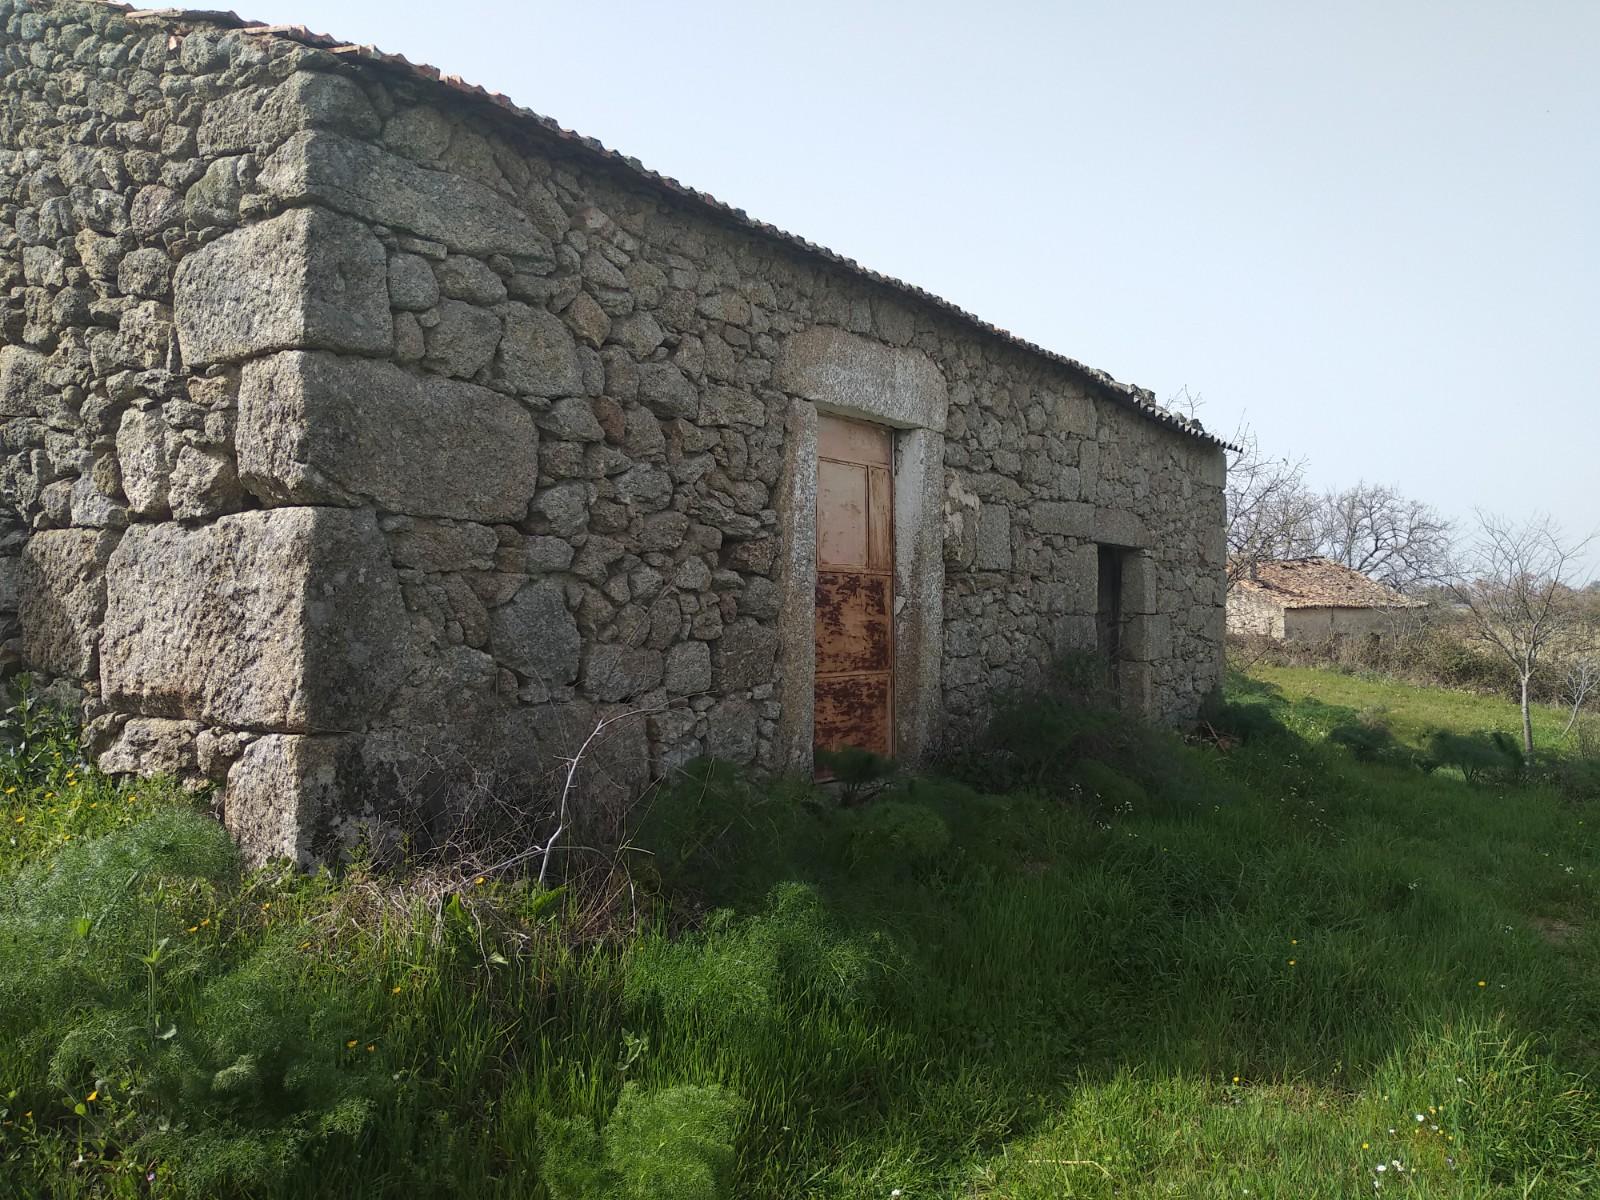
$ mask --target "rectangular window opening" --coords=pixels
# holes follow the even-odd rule
[[[1104,667],[1107,685],[1114,693],[1119,689],[1125,627],[1124,602],[1124,565],[1130,551],[1122,547],[1100,544],[1097,548],[1097,653]]]

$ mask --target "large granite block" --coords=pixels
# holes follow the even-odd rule
[[[347,737],[270,734],[253,740],[229,770],[223,801],[223,820],[251,865],[282,857],[305,867],[320,859],[336,857],[351,830],[356,798],[361,792],[361,763],[355,740]]]
[[[321,349],[387,356],[394,349],[393,325],[389,307],[386,253],[375,235],[360,223],[320,208],[296,209],[228,234],[182,260],[174,278],[174,317],[183,358],[191,366],[239,360],[265,352],[286,349]]]
[[[100,644],[103,692],[111,706],[134,714],[196,720],[237,728],[293,732],[357,729],[396,687],[407,669],[406,616],[383,538],[371,513],[331,508],[288,508],[233,514],[193,529],[171,524],[133,527],[125,534],[107,567],[105,617]]]
[[[773,383],[781,389],[828,406],[829,411],[903,428],[920,427],[942,432],[946,424],[949,401],[946,380],[936,364],[922,351],[891,346],[832,327],[813,327],[786,338],[779,356]]]
[[[362,136],[373,136],[380,127],[379,118],[360,88],[350,79],[323,73],[297,72],[275,86],[242,88],[219,98],[205,107],[197,133],[198,153],[206,157],[269,149],[297,131],[314,127],[336,129]]]
[[[489,521],[522,519],[537,485],[537,432],[532,415],[516,400],[472,384],[409,373],[392,363],[323,353],[287,352],[248,363],[241,378],[237,447],[242,483],[268,505],[329,504],[345,506],[371,504],[398,513]]]
[[[314,203],[445,244],[452,250],[470,254],[547,255],[550,247],[525,213],[487,186],[454,174],[428,169],[370,144],[327,132],[308,131],[296,134],[266,161],[259,182],[269,193],[288,203]]]
[[[18,597],[25,663],[51,675],[88,680],[94,673],[99,626],[106,606],[106,567],[118,535],[104,530],[66,529],[35,533],[25,544],[22,554]]]

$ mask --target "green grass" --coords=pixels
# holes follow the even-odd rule
[[[1517,704],[1510,700],[1469,692],[1416,686],[1396,681],[1310,668],[1260,665],[1252,670],[1252,678],[1276,688],[1308,731],[1315,734],[1319,720],[1324,718],[1335,723],[1363,713],[1382,719],[1401,740],[1420,747],[1429,732],[1438,729],[1460,732],[1501,731],[1521,737],[1521,718]],[[1552,705],[1535,704],[1530,707],[1536,749],[1560,748],[1560,735],[1567,723],[1568,712]]]
[[[1485,729],[1510,706],[1312,671],[1272,671],[1233,684],[1234,700],[1273,717],[1231,749],[1081,729],[1034,793],[982,794],[949,779],[902,781],[857,810],[823,809],[805,785],[753,789],[719,771],[662,799],[605,892],[644,914],[636,932],[596,936],[593,905],[510,878],[407,894],[359,869],[338,880],[265,871],[242,877],[151,834],[163,819],[186,838],[194,800],[162,787],[118,788],[64,760],[15,783],[0,808],[14,834],[0,891],[0,956],[20,930],[33,938],[29,970],[11,973],[15,995],[62,984],[31,1016],[0,1006],[0,1186],[21,1195],[480,1196],[606,1195],[915,1198],[1310,1196],[1579,1197],[1600,1194],[1600,1109],[1586,1079],[1600,1062],[1600,858],[1593,806],[1531,785],[1471,785],[1446,773],[1358,763],[1324,736],[1351,714],[1380,708],[1404,741],[1434,728]],[[215,1057],[254,1044],[320,1083],[250,1092],[164,1090],[170,1045]],[[252,1145],[297,1120],[302,1133],[341,1103],[360,1117],[318,1128],[231,1189],[195,1139],[219,1128]],[[117,893],[106,847],[137,835],[170,856],[168,872]],[[108,1009],[135,1014],[124,1041],[50,1065],[62,1037]],[[74,941],[72,895],[126,894],[131,919]],[[961,774],[995,787],[1018,776],[1013,760],[975,756]],[[138,956],[167,927],[176,946],[152,976]]]

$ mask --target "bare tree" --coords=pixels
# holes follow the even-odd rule
[[[1571,634],[1578,615],[1570,580],[1590,539],[1573,544],[1564,541],[1558,526],[1546,515],[1518,526],[1494,515],[1477,512],[1479,532],[1464,561],[1455,569],[1450,591],[1466,610],[1478,639],[1504,657],[1518,675],[1524,751],[1532,754],[1533,738],[1529,704],[1530,684],[1535,672]]]
[[[1250,577],[1263,562],[1309,554],[1315,552],[1317,499],[1304,485],[1305,460],[1269,455],[1262,449],[1255,431],[1241,418],[1227,452],[1226,512],[1227,530],[1227,583],[1230,588],[1240,579]],[[1167,400],[1168,406],[1193,418],[1205,401],[1186,387]]]
[[[1228,585],[1252,576],[1263,562],[1315,553],[1317,499],[1303,484],[1305,460],[1269,455],[1262,450],[1254,430],[1242,422],[1232,438],[1236,449],[1230,450],[1226,491],[1227,513]]]
[[[1452,539],[1452,524],[1423,502],[1407,498],[1391,487],[1362,481],[1353,487],[1321,497],[1315,523],[1319,554],[1404,592],[1440,579],[1447,569]]]
[[[1600,692],[1600,650],[1591,642],[1589,647],[1572,654],[1567,658],[1562,676],[1560,699],[1571,707],[1571,713],[1561,736],[1565,739],[1574,728],[1586,703]]]

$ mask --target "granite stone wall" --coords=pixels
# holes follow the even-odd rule
[[[897,538],[935,552],[906,557],[897,632],[932,648],[919,665],[912,754],[973,728],[995,689],[1030,687],[1055,655],[1095,645],[1097,543],[1126,548],[1122,682],[1129,705],[1165,721],[1189,718],[1220,677],[1223,621],[1223,451],[1141,411],[1107,383],[996,336],[948,311],[705,210],[535,125],[424,78],[270,35],[88,4],[1,1],[0,270],[0,617],[15,660],[80,688],[93,747],[109,770],[169,771],[222,784],[226,817],[256,855],[312,856],[420,813],[448,824],[456,782],[490,762],[505,784],[536,793],[598,721],[617,716],[587,770],[587,794],[606,805],[700,752],[775,771],[800,764],[810,716],[790,682],[810,671],[802,547],[815,533],[798,434],[808,411],[864,412],[900,429],[897,469],[926,482],[926,496],[897,499]]]
[[[1237,586],[1226,591],[1225,628],[1228,633],[1244,636],[1267,636],[1281,639],[1285,637],[1287,610],[1283,604],[1277,603],[1247,587]]]

